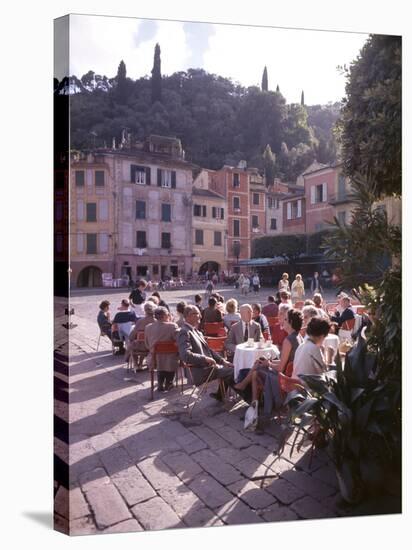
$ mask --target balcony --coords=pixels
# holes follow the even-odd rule
[[[343,193],[338,193],[330,196],[328,200],[328,203],[333,206],[353,202],[354,198],[354,194],[350,192],[341,192]]]
[[[241,213],[241,209],[239,208],[233,208],[233,212],[237,214],[240,214]]]
[[[260,231],[261,231],[259,226],[255,226],[257,227],[252,227],[252,232],[255,233],[260,233]]]

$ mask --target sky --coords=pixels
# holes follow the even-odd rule
[[[80,77],[90,70],[110,78],[116,75],[120,59],[125,61],[128,77],[134,79],[150,74],[153,64],[154,45],[158,42],[161,49],[162,74],[167,75],[190,68],[202,68],[206,71],[230,78],[244,86],[261,85],[262,72],[266,64],[268,72],[269,90],[275,90],[277,85],[288,103],[300,102],[301,91],[304,90],[306,104],[322,104],[341,100],[345,94],[345,76],[336,67],[350,64],[357,56],[367,38],[368,34],[341,32],[302,30],[203,23],[194,23],[87,15],[70,15],[70,74]]]

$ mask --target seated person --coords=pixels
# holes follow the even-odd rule
[[[183,327],[184,321],[184,316],[183,318],[184,309],[186,308],[187,304],[185,301],[181,301],[176,304],[176,309],[177,315],[175,319],[175,321],[179,328]]]
[[[253,303],[252,306],[253,313],[252,314],[253,320],[260,325],[262,334],[267,340],[270,336],[270,330],[268,322],[266,317],[261,311],[261,305],[257,303]]]
[[[127,347],[125,359],[127,363],[131,354],[132,355],[135,368],[141,371],[144,357],[141,353],[139,356],[139,352],[144,352],[148,351],[143,341],[137,341],[137,334],[144,331],[147,326],[155,321],[154,312],[157,306],[153,302],[147,301],[144,306],[145,317],[138,319],[134,327],[129,334],[129,341]]]
[[[155,344],[162,341],[175,341],[179,330],[177,324],[170,321],[170,314],[166,308],[161,306],[156,308],[154,312],[155,322],[147,325],[145,329],[145,346],[150,352],[147,358],[148,367],[153,368],[153,361],[152,356]],[[158,392],[168,391],[173,388],[173,381],[178,367],[179,361],[177,353],[171,354],[163,354],[159,357],[157,367]]]
[[[209,323],[222,322],[223,320],[223,316],[221,312],[217,306],[217,300],[215,297],[211,296],[208,301],[208,307],[204,309],[202,314],[201,323],[202,329],[205,323]]]
[[[152,291],[152,296],[158,298],[158,306],[165,307],[169,312],[170,314],[170,309],[168,305],[161,297],[158,291],[154,291],[153,293]]]
[[[214,371],[211,376],[212,380],[217,378],[223,379],[225,386],[233,386],[234,382],[233,373],[233,365],[222,357],[217,353],[210,349],[203,334],[198,329],[200,318],[200,313],[197,307],[193,305],[189,305],[185,308],[184,315],[185,322],[180,331],[177,337],[180,359],[191,366],[191,372],[194,384],[198,386],[205,382],[211,373],[211,368],[220,365]],[[219,400],[223,399],[219,386],[219,392],[210,395]]]
[[[338,308],[335,312],[335,315],[331,316],[331,321],[336,322],[340,329],[344,322],[355,318],[354,312],[351,308],[351,302],[350,297],[344,296],[339,300],[340,310],[339,312]]]
[[[285,290],[281,290],[279,293],[280,299],[280,303],[283,304],[287,304],[291,306],[292,307],[291,295],[289,291]]]
[[[262,313],[267,317],[277,317],[278,315],[278,305],[275,300],[275,297],[271,295],[272,296],[268,296],[268,302],[262,309]]]
[[[229,299],[226,303],[225,309],[227,313],[223,315],[223,320],[225,327],[229,330],[232,324],[241,320],[240,314],[238,312],[238,303],[236,299]]]
[[[136,315],[134,311],[130,311],[130,303],[128,299],[123,299],[119,308],[113,320],[113,324],[117,324],[120,339],[128,341],[129,335],[131,331],[136,320]]]
[[[99,312],[97,318],[97,322],[99,326],[101,333],[107,336],[112,340],[112,324],[110,321],[110,315],[109,311],[110,301],[105,300],[100,303],[99,308]]]
[[[252,386],[252,400],[258,400],[261,392],[264,391],[264,415],[269,416],[274,407],[276,408],[280,407],[282,402],[280,389],[278,379],[278,372],[284,373],[286,368],[289,363],[294,361],[295,353],[297,349],[303,341],[299,333],[301,329],[303,320],[301,312],[296,309],[288,309],[286,318],[283,323],[283,328],[288,334],[282,344],[280,360],[268,360],[262,357],[257,360],[250,371],[246,375],[244,379],[239,381],[234,388],[237,390],[244,391],[250,383]]]
[[[262,335],[260,325],[252,320],[253,310],[249,304],[244,304],[239,308],[241,320],[231,326],[226,340],[225,347],[229,354],[233,355],[237,345],[247,341],[250,337],[256,342],[260,341]]]
[[[196,294],[194,297],[194,300],[195,304],[198,308],[201,314],[202,314],[203,310],[202,303],[203,300],[201,295],[200,294]]]
[[[308,324],[312,318],[316,317],[320,317],[318,309],[313,305],[306,305],[302,308],[303,322],[303,326],[302,328],[306,329]]]
[[[338,352],[340,343],[339,336],[337,335],[338,329],[338,324],[334,322],[330,322],[330,327],[328,336],[325,338],[324,347],[328,348],[329,346],[333,350],[330,357],[329,356],[330,361],[328,362],[333,363],[335,357]]]
[[[327,370],[327,364],[322,349],[324,341],[329,332],[330,326],[329,322],[318,317],[314,317],[309,322],[307,326],[307,339],[296,349],[294,360],[292,377],[296,378],[303,374],[320,374]]]

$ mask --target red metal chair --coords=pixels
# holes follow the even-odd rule
[[[222,336],[224,337],[206,337],[206,341],[209,345],[210,349],[222,355],[223,356],[225,356],[225,348],[226,336]]]
[[[272,339],[273,343],[279,347],[282,345],[283,341],[286,337],[287,336],[287,332],[281,328],[280,324],[279,323],[271,327],[271,331]]]
[[[356,309],[356,313],[359,315],[361,315],[365,313],[366,311],[366,307],[364,306],[358,306]]]
[[[134,361],[134,357],[137,357],[139,360],[141,357],[146,358],[149,352],[147,349],[142,351],[138,350],[134,351],[131,352],[128,360],[127,367],[129,369],[133,369],[136,373],[136,371],[133,366]],[[139,342],[144,344],[145,340],[145,335],[144,330],[140,331],[137,331],[135,341]]]
[[[300,389],[302,386],[302,382],[301,380],[297,378],[293,378],[282,373],[279,373],[279,383],[281,390],[285,395],[292,391],[296,389]]]
[[[346,321],[342,324],[341,329],[348,331],[352,331],[355,325],[356,318],[352,319],[350,319]]]
[[[160,341],[155,344],[152,355],[152,364],[150,369],[151,389],[151,401],[154,397],[154,372],[158,367],[158,356],[163,354],[176,354],[178,357],[178,349],[176,341]],[[181,369],[181,389],[183,393],[183,373]]]
[[[226,330],[223,322],[216,322],[212,323],[205,323],[203,329],[205,336],[220,337],[226,336]]]

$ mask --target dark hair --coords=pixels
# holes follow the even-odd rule
[[[330,328],[329,332],[332,334],[337,334],[339,325],[335,322],[330,322]]]
[[[200,294],[197,294],[194,296],[195,302],[201,302],[202,300],[202,298]]]
[[[121,301],[121,305],[125,307],[129,307],[130,305],[130,303],[128,299],[122,299]]]
[[[137,287],[144,286],[146,289],[147,284],[148,284],[146,280],[142,279],[138,281],[137,286]]]
[[[166,308],[162,306],[158,306],[154,311],[154,315],[156,319],[157,320],[161,320],[166,317],[169,313],[167,309]]]
[[[188,304],[184,301],[181,301],[176,304],[176,311],[181,314],[185,313],[184,312],[184,310],[187,305]]]
[[[289,309],[287,315],[287,320],[289,324],[293,329],[294,331],[298,332],[301,330],[303,322],[303,317],[301,311],[300,311],[296,309]]]
[[[330,323],[326,320],[319,317],[313,317],[307,325],[306,330],[308,336],[312,336],[316,337],[323,336],[327,336],[329,332],[330,327]]]
[[[155,291],[152,293],[152,296],[155,296],[159,298],[160,301],[161,299],[159,292]]]
[[[275,297],[271,295],[269,296],[268,297],[268,302],[271,303],[275,303]]]
[[[209,308],[210,307],[212,307],[216,305],[217,303],[217,301],[215,297],[210,297],[208,301]]]
[[[110,305],[110,302],[107,300],[105,300],[100,303],[99,308],[100,309],[103,311],[104,309]]]
[[[280,292],[280,298],[285,298],[289,299],[291,295],[290,294],[288,291],[283,290],[281,291]]]
[[[262,309],[260,304],[258,303],[253,303],[252,306],[252,308],[259,312],[260,313],[261,313],[261,309]]]

